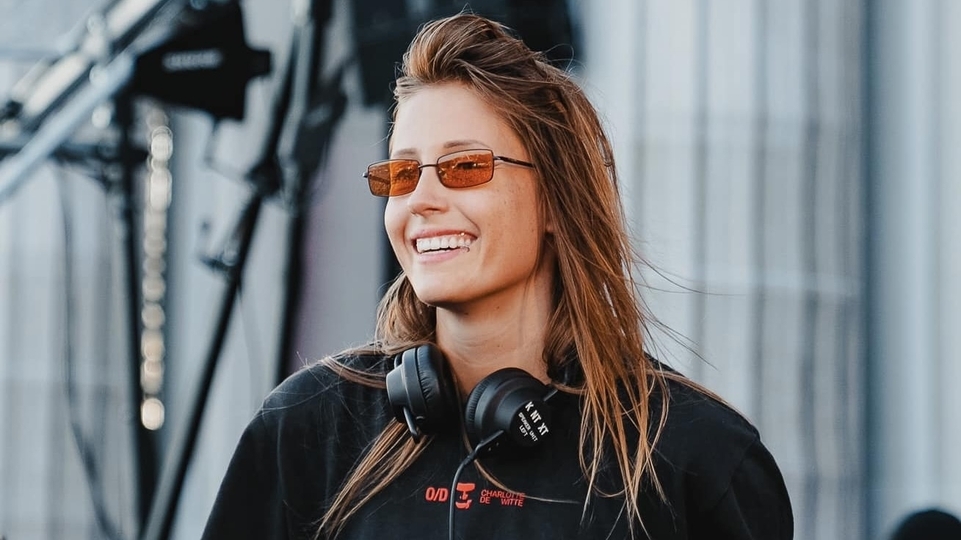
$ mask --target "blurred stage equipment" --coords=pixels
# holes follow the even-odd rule
[[[147,152],[131,140],[134,98],[145,97],[206,112],[218,120],[226,118],[240,120],[244,117],[246,86],[252,79],[270,72],[270,53],[248,47],[245,40],[241,8],[237,0],[121,0],[87,18],[86,31],[73,49],[56,58],[41,61],[17,83],[0,107],[0,204],[6,203],[29,178],[34,170],[51,156],[67,162],[96,163],[105,188],[119,199],[120,234],[124,249],[125,285],[129,341],[132,411],[141,411],[142,387],[140,268],[134,198],[136,168],[143,167]],[[149,428],[136,421],[134,464],[138,529],[144,525],[152,504],[159,469],[155,442]],[[88,130],[93,112],[110,103],[109,121]]]
[[[185,106],[207,112],[216,119],[243,119],[246,106],[246,86],[251,79],[270,72],[270,54],[265,51],[251,49],[245,42],[242,14],[239,4],[231,2],[221,7],[200,12],[189,10],[184,11],[179,31],[169,39],[142,53],[138,57],[131,88],[135,94],[154,97],[166,103]]]
[[[100,104],[122,93],[132,96],[151,96],[167,103],[201,109],[216,118],[243,119],[246,89],[249,80],[270,72],[270,54],[266,51],[250,49],[245,42],[240,4],[235,0],[188,2],[184,0],[124,0],[88,20],[89,32],[77,49],[53,61],[42,62],[19,81],[0,110],[0,148],[15,155],[0,163],[0,203],[10,196],[36,167],[64,145]]]

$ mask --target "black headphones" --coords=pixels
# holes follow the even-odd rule
[[[504,368],[494,372],[479,382],[470,393],[464,411],[464,424],[471,443],[476,445],[482,441],[489,444],[487,453],[503,447],[528,448],[536,446],[550,433],[550,409],[547,402],[556,392],[522,369],[516,368]],[[449,432],[459,427],[458,414],[461,409],[457,393],[445,357],[435,346],[428,344],[406,350],[394,357],[393,368],[386,376],[388,399],[398,422],[405,423],[415,440],[423,434]]]

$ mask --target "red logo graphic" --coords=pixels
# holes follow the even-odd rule
[[[495,490],[485,489],[480,490],[479,503],[485,505],[494,504],[494,501],[498,501],[501,506],[524,507],[525,496],[523,494],[497,489]]]
[[[498,489],[481,489],[478,493],[478,504],[485,505],[497,505],[503,507],[524,507],[525,494]],[[454,503],[456,507],[463,510],[469,509],[474,500],[471,496],[477,489],[476,483],[457,483]],[[450,500],[451,494],[449,488],[431,486],[426,488],[424,495],[427,502],[446,503]]]
[[[449,489],[444,487],[427,487],[425,495],[425,499],[429,502],[444,502],[448,501],[449,495]]]
[[[457,482],[456,489],[459,494],[455,503],[456,508],[464,510],[469,508],[472,502],[470,494],[477,486],[473,483],[463,483]]]

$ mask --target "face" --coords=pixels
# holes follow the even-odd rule
[[[542,255],[546,231],[537,198],[537,178],[533,169],[495,160],[493,179],[487,183],[467,188],[448,188],[442,185],[433,167],[424,168],[414,192],[388,198],[385,214],[385,225],[394,253],[421,301],[442,308],[468,310],[484,306],[496,309],[510,302],[521,301],[533,291],[550,291],[551,266]],[[439,157],[461,150],[490,149],[496,155],[531,162],[519,138],[490,107],[465,86],[446,84],[422,89],[398,105],[391,140],[391,158],[412,158],[423,164],[434,164]]]

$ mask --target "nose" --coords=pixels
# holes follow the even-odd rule
[[[441,211],[446,208],[446,189],[441,183],[437,171],[437,166],[433,164],[420,165],[421,174],[419,180],[414,189],[408,197],[407,204],[409,211],[413,214],[422,214]],[[429,167],[432,171],[426,171]]]

